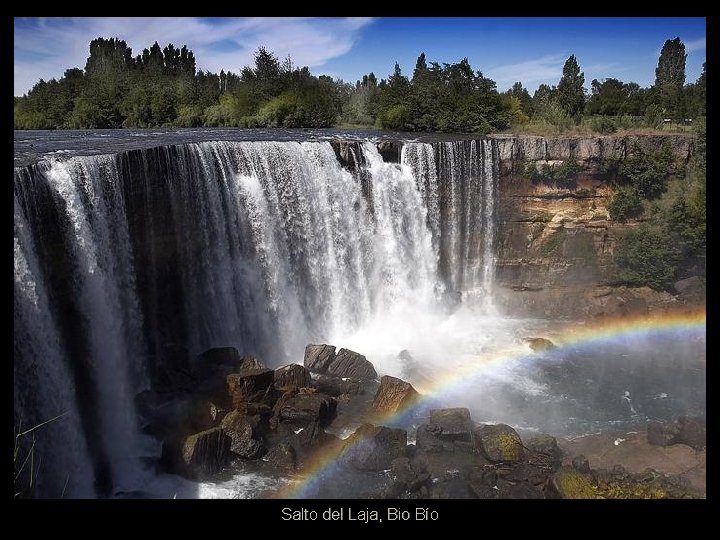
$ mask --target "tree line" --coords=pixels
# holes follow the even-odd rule
[[[452,64],[427,61],[425,53],[419,55],[411,78],[404,75],[398,63],[386,79],[379,79],[371,72],[353,85],[332,77],[312,75],[307,67],[296,67],[288,56],[284,61],[262,47],[255,53],[253,66],[245,66],[239,74],[222,71],[218,74],[196,69],[195,55],[186,46],[161,48],[157,42],[136,57],[123,40],[98,38],[90,42],[90,53],[84,69],[68,69],[60,79],[41,80],[24,96],[14,98],[14,129],[69,129],[173,127],[299,127],[368,126],[394,130],[487,133],[525,124],[542,123],[566,128],[592,119],[591,128],[603,132],[616,130],[615,117],[640,118],[648,127],[658,127],[666,120],[680,122],[705,115],[705,63],[698,81],[685,85],[686,48],[679,38],[666,41],[659,56],[655,84],[648,88],[615,79],[592,80],[587,92],[584,75],[574,55],[568,57],[557,85],[541,84],[532,96],[518,81],[507,92],[499,92],[494,81],[472,68],[467,58]]]

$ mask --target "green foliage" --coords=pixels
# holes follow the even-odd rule
[[[609,216],[615,221],[624,222],[628,219],[637,217],[642,213],[643,209],[642,201],[636,189],[631,186],[621,186],[613,195],[608,205]]]
[[[659,150],[651,153],[646,151],[638,144],[633,147],[632,154],[621,163],[619,170],[619,177],[625,183],[630,185],[637,190],[638,194],[647,199],[653,199],[658,197],[665,191],[667,179],[673,171],[673,155],[669,143],[664,142]]]
[[[581,168],[573,156],[564,161],[559,165],[542,164],[539,169],[534,163],[529,163],[523,167],[523,175],[528,178],[535,184],[542,183],[554,187],[568,189],[572,189],[576,187],[577,178]]]
[[[585,102],[585,97],[583,85],[585,80],[574,55],[571,55],[565,63],[562,76],[557,86],[559,104],[569,117],[577,118],[582,114]]]
[[[676,38],[665,42],[661,51],[656,70],[655,88],[658,93],[659,103],[664,113],[678,120],[684,119],[683,86],[685,82],[685,67],[687,55],[685,47],[680,38]]]
[[[647,286],[659,290],[670,290],[675,279],[681,259],[681,253],[670,237],[663,231],[646,226],[642,226],[625,233],[614,255],[614,261],[618,268],[617,276],[619,281],[630,286]]]

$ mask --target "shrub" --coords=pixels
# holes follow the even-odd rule
[[[636,217],[642,213],[643,208],[641,199],[636,189],[631,186],[621,186],[613,195],[608,205],[609,216],[615,221],[624,222],[628,219]]]
[[[632,155],[622,162],[619,169],[619,175],[623,182],[632,185],[640,195],[648,199],[658,198],[666,189],[666,183],[667,179],[673,171],[673,155],[669,145],[666,141],[656,152],[649,153],[636,144],[633,149]]]
[[[630,286],[648,286],[657,290],[671,290],[677,271],[680,260],[680,253],[670,237],[661,231],[652,229],[647,225],[627,232],[621,239],[614,256],[614,261],[618,269],[617,276],[620,282]]]

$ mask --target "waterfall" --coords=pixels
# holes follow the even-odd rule
[[[399,163],[386,163],[373,143],[349,143],[347,154],[359,170],[349,170],[329,142],[202,142],[42,163],[15,170],[15,421],[38,422],[69,410],[52,431],[53,479],[43,486],[44,496],[56,496],[70,474],[70,495],[113,494],[139,476],[144,440],[138,433],[133,396],[156,383],[164,344],[182,344],[194,355],[214,346],[235,346],[242,354],[256,354],[271,366],[299,360],[307,342],[325,342],[356,329],[378,315],[398,310],[429,308],[446,292],[490,296],[493,276],[493,227],[496,164],[492,140],[404,144]]]
[[[465,296],[480,296],[482,308],[492,312],[492,285],[494,278],[495,257],[494,252],[495,180],[497,176],[497,157],[494,153],[494,143],[490,140],[470,140],[437,143],[433,145],[422,143],[409,143],[403,146],[401,161],[411,168],[418,184],[418,189],[424,199],[428,215],[427,226],[431,233],[438,260],[438,268],[449,291],[461,292]]]

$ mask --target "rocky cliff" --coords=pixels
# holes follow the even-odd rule
[[[652,152],[668,141],[679,167],[686,165],[693,152],[694,137],[685,135],[664,136],[520,137],[496,136],[499,162],[496,295],[498,304],[508,312],[541,317],[592,317],[671,308],[691,300],[690,296],[705,298],[701,283],[689,288],[688,294],[674,295],[653,291],[648,288],[631,289],[612,285],[612,257],[620,234],[638,222],[622,224],[610,220],[607,205],[613,192],[603,165],[610,160],[625,160],[636,144]],[[533,183],[523,172],[529,165],[558,167],[571,157],[579,166],[577,180],[571,188],[560,188],[544,183]]]

